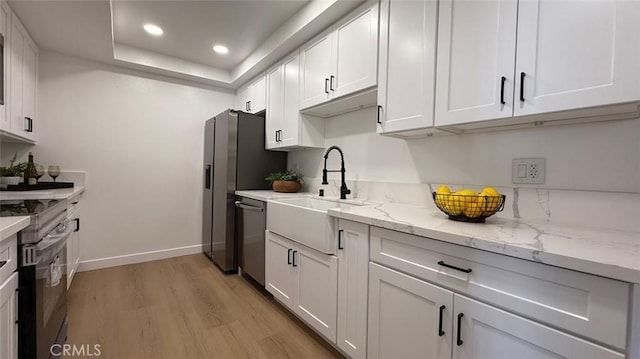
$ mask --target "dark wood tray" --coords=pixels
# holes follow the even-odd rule
[[[2,189],[2,191],[20,191],[43,190],[55,189],[70,188],[74,188],[74,182],[39,182],[34,185],[30,185],[22,183],[17,185],[8,185],[6,189]]]

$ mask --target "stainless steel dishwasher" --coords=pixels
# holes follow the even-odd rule
[[[235,203],[238,210],[237,217],[237,225],[239,260],[242,271],[258,282],[263,286],[265,285],[265,241],[266,219],[266,202],[244,197],[238,197]]]

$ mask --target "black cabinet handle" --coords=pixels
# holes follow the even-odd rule
[[[251,112],[251,102],[253,101],[248,101],[248,111]]]
[[[1,268],[8,263],[6,262],[8,261],[0,261],[0,268]]]
[[[293,267],[297,267],[295,259],[296,259],[296,256],[297,250],[294,250],[292,253],[292,265]]]
[[[205,189],[211,189],[211,165],[207,165],[205,171]]]
[[[340,250],[345,249],[342,246],[342,238],[343,230],[341,229],[339,230],[338,231],[338,249]]]
[[[525,101],[524,94],[524,80],[526,75],[525,72],[521,72],[520,77],[520,101],[523,102]]]
[[[76,224],[76,228],[75,228],[74,232],[78,232],[80,229],[80,218],[75,218],[74,220]]]
[[[463,340],[461,338],[461,321],[464,315],[463,313],[459,313],[457,319],[458,317],[457,335],[457,346],[461,346],[463,344]]]
[[[335,78],[332,74],[330,77],[330,89],[331,91],[335,91],[334,86],[334,80]]]
[[[380,110],[382,109],[382,105],[378,105],[377,108],[377,122],[378,124],[382,124],[380,118]]]
[[[451,265],[447,264],[443,261],[440,261],[436,263],[439,265],[453,269],[464,272],[465,273],[471,273],[472,271],[472,269],[465,269]]]
[[[291,255],[292,249],[288,249],[288,253],[287,260],[288,265],[291,265],[292,263],[291,259]]]
[[[328,78],[325,78],[325,93],[328,94],[329,94],[328,86],[329,80]]]
[[[245,102],[245,111],[249,112],[249,102],[247,102],[249,101]]]
[[[25,133],[26,132],[33,132],[33,122],[32,118],[28,117],[25,117],[26,123]]]
[[[439,325],[438,334],[439,336],[443,336],[445,333],[443,330],[443,314],[446,307],[443,304],[439,309]]]
[[[502,76],[501,79],[501,89],[500,96],[501,100],[500,101],[502,105],[506,104],[505,100],[504,99],[504,92],[506,77]]]

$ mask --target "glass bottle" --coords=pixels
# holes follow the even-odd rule
[[[29,185],[33,185],[37,184],[38,171],[37,170],[33,161],[33,153],[29,152],[27,168],[24,171],[24,183]]]

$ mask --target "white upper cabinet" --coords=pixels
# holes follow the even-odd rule
[[[441,0],[439,11],[435,125],[442,126],[478,123],[485,121],[520,117],[500,124],[505,125],[527,122],[521,116],[582,109],[640,101],[640,49],[636,39],[640,31],[640,2],[624,0],[563,1],[545,0],[509,0],[485,1]],[[597,114],[582,113],[547,116],[543,119],[557,119],[596,116]],[[612,108],[599,114],[621,114],[625,111],[637,113],[637,107],[626,109]]]
[[[9,50],[11,54],[10,62],[9,99],[9,110],[11,133],[29,141],[35,142],[37,138],[38,123],[36,117],[38,53],[38,49],[17,17],[13,13],[10,29],[10,43]]]
[[[300,97],[299,109],[304,109],[377,85],[377,60],[378,6],[367,3],[329,29],[317,36],[301,48]]]
[[[614,104],[640,100],[640,46],[638,40],[640,33],[640,2],[623,0],[565,1],[541,0],[519,1],[518,20],[518,40],[516,62],[516,94],[514,116]],[[521,93],[521,78],[523,83]]]
[[[2,93],[0,107],[0,130],[11,132],[11,125],[10,116],[8,112],[9,68],[10,51],[9,50],[9,30],[11,18],[11,14],[7,4],[3,0],[0,4],[0,34],[2,35],[3,43],[3,51],[1,55],[2,67],[0,71],[2,71],[1,75],[3,80],[0,85],[2,87],[0,90]]]
[[[378,73],[378,133],[390,133],[430,128],[434,131],[434,102],[437,30],[437,2],[429,0],[416,1],[396,0],[382,0],[380,4],[380,51]]]
[[[516,44],[517,0],[479,1],[453,0],[441,0],[439,12],[436,98],[435,113],[435,125],[440,126],[507,117],[513,116],[514,63]]]
[[[300,74],[300,108],[306,108],[327,101],[331,98],[330,82],[330,78],[332,71],[332,48],[332,29],[328,29],[301,48],[302,67]]]
[[[324,124],[322,120],[311,116],[301,115],[299,111],[299,83],[300,57],[297,51],[267,72],[266,78],[267,82],[267,99],[265,124],[266,128],[266,148],[274,150],[289,150],[301,147],[324,147]]]
[[[236,103],[236,107],[238,110],[250,113],[258,113],[265,110],[266,98],[266,75],[261,75],[246,86],[241,88],[237,92]]]

